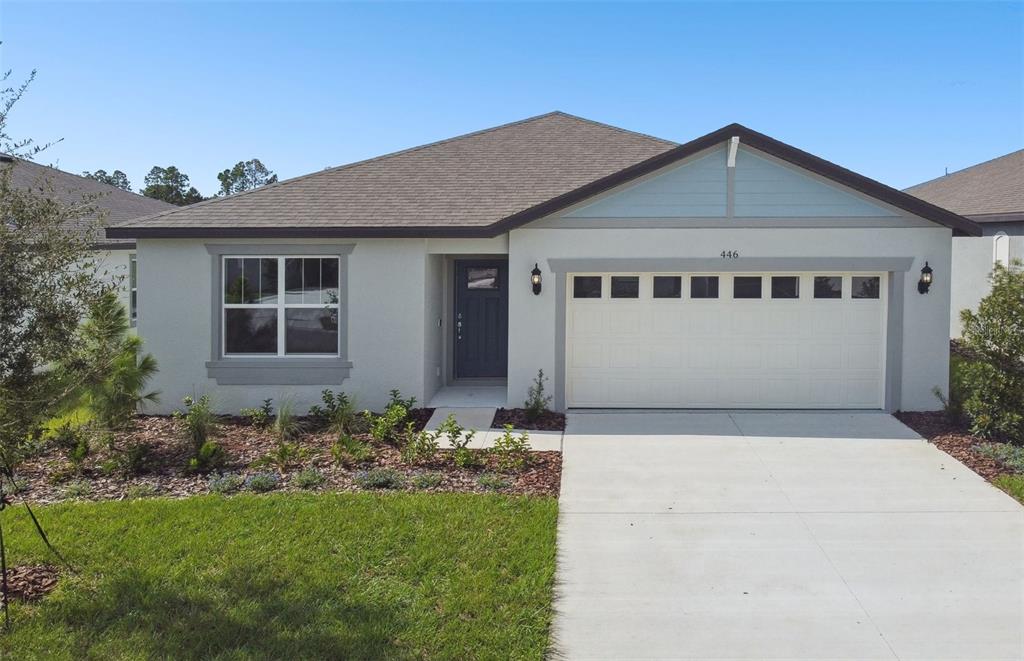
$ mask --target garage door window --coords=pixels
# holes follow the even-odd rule
[[[733,280],[733,299],[760,299],[762,295],[762,278],[759,276],[735,276]]]
[[[816,276],[814,279],[814,299],[840,299],[842,296],[842,277],[836,276]]]
[[[601,276],[575,276],[573,279],[573,298],[582,298],[599,299],[602,295],[602,280]]]
[[[653,276],[653,298],[658,299],[678,299],[682,297],[682,276]]]
[[[771,297],[774,299],[799,299],[799,277],[795,276],[773,276],[771,279]]]
[[[612,276],[611,281],[610,292],[611,298],[619,298],[634,299],[639,298],[639,276]]]
[[[692,276],[690,279],[690,297],[693,299],[717,299],[719,295],[719,287],[718,276]]]
[[[857,299],[878,299],[880,296],[880,278],[876,276],[870,276],[866,277],[854,276],[852,279],[852,298]]]

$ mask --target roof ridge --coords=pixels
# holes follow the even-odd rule
[[[942,180],[948,177],[960,174],[968,171],[1020,153],[1024,152],[1024,148],[991,158],[981,162],[970,165],[959,170],[956,170],[908,187],[903,191],[910,191],[915,188],[921,187],[934,182]]]
[[[554,115],[567,115],[559,110],[549,112],[478,130],[419,145],[340,165],[327,167],[315,172],[308,173],[256,188],[222,197],[218,196],[189,205],[178,207],[154,214],[125,222],[110,227],[145,222],[185,210],[204,206],[228,199],[234,199],[257,192],[280,187],[289,184],[329,173],[352,168],[432,147],[464,139],[523,124]]]
[[[678,146],[678,143],[646,133],[632,130],[602,122],[563,111],[553,111],[547,115],[559,115],[588,123],[600,127],[614,130],[621,133],[643,137],[670,146]]]
[[[78,179],[89,181],[91,185],[102,187],[109,189],[106,194],[127,194],[139,198],[169,205],[173,207],[171,204],[156,198],[152,198],[131,190],[126,190],[116,186],[79,174],[64,170],[52,164],[42,164],[31,160],[5,154],[2,155],[13,160],[8,163],[15,166],[22,165],[34,166],[43,170],[51,170],[57,173]]]

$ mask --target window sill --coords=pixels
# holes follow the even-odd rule
[[[338,358],[267,358],[263,359],[239,358],[214,360],[206,363],[208,377],[215,380],[218,385],[340,385],[343,380],[347,378],[353,365],[350,361]]]

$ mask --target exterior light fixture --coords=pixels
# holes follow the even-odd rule
[[[542,275],[537,262],[531,272],[531,282],[534,295],[540,295],[542,288]]]
[[[921,276],[918,285],[918,290],[920,294],[925,294],[928,292],[933,280],[933,271],[930,267],[927,261],[921,272]]]

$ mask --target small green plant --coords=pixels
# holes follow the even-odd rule
[[[497,469],[504,472],[521,472],[529,465],[531,458],[530,453],[531,449],[528,434],[514,435],[512,425],[508,424],[504,428],[504,433],[495,442],[490,451],[496,458]]]
[[[345,393],[340,391],[336,394],[329,390],[323,390],[321,396],[323,407],[315,405],[310,408],[308,415],[311,421],[319,428],[330,428],[339,433],[356,433],[360,431],[362,426],[358,412],[353,399]]]
[[[1000,475],[993,482],[996,486],[1005,491],[1011,496],[1023,504],[1024,504],[1024,476],[1020,475]]]
[[[415,487],[419,489],[428,489],[437,487],[443,482],[443,475],[439,472],[432,472],[424,472],[415,474],[412,478],[412,482]]]
[[[279,483],[279,477],[272,473],[258,473],[250,476],[245,480],[245,488],[250,491],[257,493],[263,493],[271,491],[277,488]]]
[[[283,443],[294,440],[303,432],[303,424],[297,417],[294,412],[294,407],[292,403],[286,400],[282,403],[274,420],[272,428],[275,435],[279,443]]]
[[[243,477],[235,473],[226,473],[222,474],[214,474],[209,477],[207,485],[210,492],[220,494],[230,494],[238,491],[243,487],[245,480]]]
[[[213,412],[209,396],[204,394],[197,399],[187,396],[182,399],[186,411],[178,410],[173,411],[173,417],[183,423],[186,437],[191,444],[194,452],[198,451],[212,436],[216,435],[218,427],[218,416]]]
[[[147,443],[134,443],[124,448],[113,448],[111,457],[102,463],[101,470],[107,475],[117,475],[124,479],[144,474],[149,471],[152,463],[153,447]]]
[[[487,490],[492,491],[499,491],[508,489],[512,486],[511,482],[499,475],[484,473],[478,479],[478,485]]]
[[[89,497],[93,491],[91,483],[86,480],[80,480],[67,483],[62,491],[62,496],[66,499],[83,499]]]
[[[63,424],[54,431],[50,441],[60,450],[71,464],[73,471],[77,473],[81,472],[90,453],[90,445],[88,439],[81,429],[68,424]]]
[[[400,430],[406,421],[408,411],[402,404],[389,404],[383,414],[379,416],[368,414],[371,420],[370,427],[370,433],[374,440],[380,443],[390,443],[396,441]]]
[[[326,479],[322,472],[315,468],[309,467],[297,472],[290,480],[291,485],[301,489],[314,489],[322,485]]]
[[[132,500],[155,497],[159,494],[159,490],[154,485],[147,483],[143,483],[130,486],[125,493],[127,499]]]
[[[376,468],[368,471],[359,471],[353,478],[355,483],[360,487],[366,489],[402,489],[405,485],[405,479],[402,474],[392,469],[380,468]]]
[[[417,400],[414,396],[407,399],[403,399],[399,390],[398,389],[394,389],[389,392],[390,398],[388,406],[401,406],[407,411],[412,410],[415,406]]]
[[[210,440],[202,444],[196,452],[194,456],[189,459],[187,466],[188,472],[205,473],[218,468],[224,463],[224,453],[219,444],[214,441]]]
[[[1011,471],[1018,474],[1024,474],[1024,448],[1003,443],[984,443],[976,446],[976,451],[983,456],[998,461]]]
[[[308,457],[308,450],[296,443],[279,440],[269,452],[255,462],[254,465],[259,466],[271,466],[275,468],[282,474],[292,467],[296,466]]]
[[[524,408],[528,419],[534,422],[549,410],[549,406],[552,399],[551,395],[545,395],[545,381],[547,380],[541,368],[528,391],[528,396],[524,404]]]
[[[267,398],[259,408],[241,408],[240,415],[247,419],[248,423],[254,427],[264,429],[268,427],[273,419],[274,415],[273,413],[272,398]]]
[[[341,433],[338,439],[332,446],[330,450],[332,458],[337,465],[350,467],[373,459],[373,450],[370,445],[346,433]]]
[[[412,464],[428,462],[434,459],[439,449],[438,439],[440,435],[424,430],[417,432],[413,430],[414,424],[410,422],[406,425],[400,452],[402,459],[405,463]]]
[[[447,437],[452,447],[453,461],[456,466],[462,468],[470,468],[479,466],[483,463],[478,453],[468,447],[475,436],[475,430],[465,430],[456,420],[454,414],[449,414],[439,427],[437,431],[438,437],[443,436]]]

